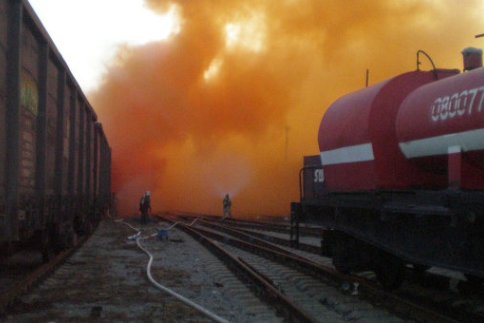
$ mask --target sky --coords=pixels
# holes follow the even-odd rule
[[[106,66],[113,58],[119,46],[125,45],[138,46],[149,42],[164,40],[180,31],[180,27],[175,10],[169,10],[163,14],[156,13],[145,6],[143,0],[28,0],[39,17],[84,91],[89,92],[98,86],[102,75],[106,72]]]
[[[229,193],[233,200],[233,211],[236,216],[288,215],[290,202],[299,198],[298,174],[304,155],[319,155],[317,134],[322,115],[339,96],[364,88],[366,71],[370,69],[370,85],[405,72],[416,70],[415,54],[419,48],[429,53],[438,67],[462,69],[461,50],[467,46],[484,47],[484,38],[475,39],[474,35],[484,33],[483,0],[414,0],[396,1],[382,0],[352,1],[328,0],[211,0],[197,1],[175,0],[30,0],[33,6],[95,109],[113,150],[113,186],[118,196],[120,213],[126,215],[136,214],[138,201],[145,190],[153,192],[153,209],[221,214],[223,194]],[[423,63],[422,68],[429,69],[429,63]]]

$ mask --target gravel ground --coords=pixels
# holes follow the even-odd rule
[[[137,247],[136,243],[127,239],[134,231],[124,224],[106,221],[101,223],[91,238],[62,266],[51,276],[31,292],[20,300],[6,319],[7,322],[31,322],[130,321],[148,322],[152,321],[175,322],[210,322],[203,315],[155,287],[147,280],[146,273],[147,255]],[[174,229],[169,232],[169,239],[161,241],[155,238],[144,240],[143,244],[155,257],[152,270],[153,277],[159,282],[231,322],[280,322],[284,320],[275,314],[273,310],[262,303],[216,258],[197,242],[181,231]],[[153,233],[157,227],[164,224],[151,223],[144,226],[132,222],[133,225],[142,229],[144,235]]]

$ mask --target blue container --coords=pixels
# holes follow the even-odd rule
[[[168,230],[160,229],[158,233],[158,236],[159,240],[163,240],[166,239],[167,241],[168,237]]]

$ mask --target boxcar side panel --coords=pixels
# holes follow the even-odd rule
[[[21,49],[22,53],[21,60],[21,66],[20,113],[20,162],[19,193],[23,200],[34,194],[35,189],[36,163],[37,127],[37,120],[39,108],[39,55],[40,45],[33,32],[24,21],[21,36]]]
[[[93,185],[92,174],[93,167],[94,138],[94,123],[92,119],[92,116],[89,112],[89,118],[87,134],[87,139],[88,145],[87,150],[86,152],[88,157],[87,160],[86,170],[87,172],[87,180],[86,184],[87,188],[87,195],[89,199],[92,199],[92,189]]]
[[[77,226],[78,232],[87,232],[97,218],[86,218],[101,188],[101,167],[110,171],[110,150],[101,127],[97,127],[95,114],[55,45],[27,0],[0,0],[0,243],[0,248],[21,247],[41,240],[43,251],[47,250],[48,241],[55,241],[60,245],[69,240],[71,228]],[[105,174],[103,180],[110,180],[110,174]],[[102,183],[106,187],[110,187],[110,183]],[[72,223],[71,214],[76,217]]]
[[[94,172],[94,181],[95,179],[94,186],[94,195],[98,197],[99,197],[99,187],[100,173],[101,161],[100,163],[101,155],[101,140],[102,126],[100,123],[96,123],[95,132],[95,156],[94,163],[95,161]]]
[[[62,157],[62,193],[63,195],[68,193],[69,164],[70,140],[70,126],[71,128],[70,119],[70,111],[71,93],[72,91],[70,86],[65,87],[63,108],[64,110],[64,121],[62,141],[63,148]]]
[[[80,101],[79,104],[79,137],[78,141],[79,145],[78,152],[78,195],[84,195],[84,191],[85,187],[84,185],[85,161],[85,136],[86,130],[85,132],[86,116],[84,102]]]
[[[77,93],[70,85],[69,112],[69,151],[69,170],[67,178],[68,182],[68,190],[70,195],[74,196],[77,188],[76,185],[77,181],[76,181],[77,151],[77,142],[78,124],[77,101]]]
[[[64,116],[65,102],[66,74],[62,66],[58,66],[58,75],[56,94],[57,94],[56,101],[57,120],[56,127],[55,166],[55,192],[58,196],[62,195],[63,185],[62,185],[65,174],[63,171],[63,142],[65,121]]]
[[[79,153],[81,136],[81,113],[82,103],[77,94],[78,93],[73,93],[74,98],[75,102],[74,110],[74,114],[73,118],[74,122],[73,126],[74,130],[74,139],[73,137],[74,144],[73,151],[74,149],[73,174],[73,194],[80,194],[79,189],[79,165],[81,161],[81,158]]]
[[[51,59],[49,59],[48,68],[48,85],[47,108],[47,127],[46,168],[46,191],[48,195],[53,195],[55,192],[55,176],[56,172],[55,165],[56,148],[57,128],[57,120],[58,116],[57,105],[57,95],[58,87],[59,71],[57,67]]]
[[[6,82],[7,76],[6,69],[7,71],[7,18],[8,20],[7,11],[7,0],[0,0],[0,214],[4,214],[5,200],[5,174],[6,140],[6,104],[7,86]]]

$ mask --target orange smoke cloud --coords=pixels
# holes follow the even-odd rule
[[[161,13],[176,4],[181,18],[181,32],[168,40],[137,47],[121,47],[115,61],[109,66],[102,85],[90,97],[103,123],[113,150],[113,188],[117,192],[121,214],[132,214],[136,212],[138,200],[145,189],[153,192],[153,209],[158,210],[181,210],[221,214],[222,197],[226,193],[232,194],[234,215],[288,214],[289,202],[298,198],[298,174],[303,155],[318,154],[317,131],[322,115],[329,104],[341,95],[363,87],[366,68],[371,69],[371,83],[415,68],[415,53],[419,48],[428,51],[440,67],[460,67],[460,49],[470,45],[479,46],[473,35],[484,31],[480,1],[443,2],[431,1],[320,1],[316,0],[226,1],[174,1],[148,0],[149,7]]]

